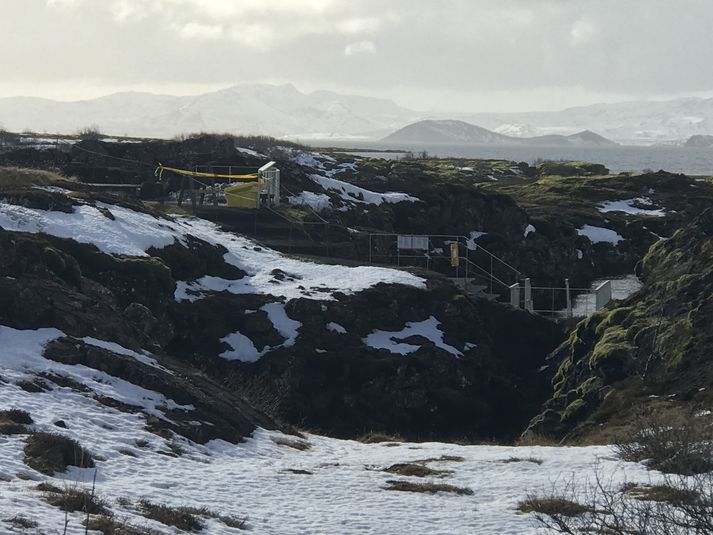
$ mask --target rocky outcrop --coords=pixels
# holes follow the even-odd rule
[[[661,399],[706,408],[710,407],[713,382],[710,350],[713,340],[709,326],[713,317],[713,211],[707,209],[687,227],[679,231],[670,239],[657,242],[639,265],[639,274],[647,283],[639,293],[623,303],[606,308],[580,323],[565,342],[549,357],[553,391],[540,414],[532,420],[528,432],[559,437],[577,437],[600,431],[601,427],[621,425],[636,411]]]

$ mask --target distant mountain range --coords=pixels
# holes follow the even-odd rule
[[[503,133],[514,133],[523,132],[526,136],[553,134],[571,134],[586,129],[595,131],[608,138],[624,144],[654,144],[672,142],[681,142],[695,135],[713,135],[713,98],[681,98],[667,101],[642,101],[602,104],[569,108],[561,111],[547,112],[461,114],[450,117],[478,124]]]
[[[421,144],[426,145],[449,144],[489,144],[510,145],[517,144],[557,146],[616,146],[616,143],[588,130],[569,135],[559,135],[555,134],[531,137],[516,137],[502,134],[460,120],[422,120],[406,126],[387,136],[381,141],[398,144]]]
[[[137,92],[119,93],[95,99],[72,102],[64,102],[32,97],[0,98],[0,127],[13,131],[28,130],[53,133],[71,133],[95,125],[105,134],[147,137],[172,137],[176,135],[204,131],[240,134],[260,134],[301,139],[377,140],[402,127],[421,120],[455,120],[478,125],[490,132],[480,134],[498,142],[497,135],[533,140],[552,135],[573,138],[566,142],[578,143],[577,133],[588,130],[621,143],[650,144],[680,144],[693,135],[713,135],[713,99],[685,98],[662,102],[630,102],[577,107],[554,112],[500,113],[436,113],[415,111],[400,106],[391,100],[342,94],[327,91],[301,92],[291,85],[245,84],[202,95],[181,97]],[[592,143],[587,133],[583,138],[586,145]]]
[[[374,139],[423,116],[419,113],[400,107],[390,100],[341,94],[325,91],[318,91],[307,94],[300,92],[293,85],[246,84],[203,95],[184,97],[135,92],[119,93],[96,99],[72,102],[63,102],[31,97],[0,98],[0,126],[11,131],[31,130],[36,132],[73,133],[90,126],[96,126],[105,134],[144,137],[166,137],[203,131],[239,134],[256,134],[308,138],[350,137]]]

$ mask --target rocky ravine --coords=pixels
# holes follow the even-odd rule
[[[647,407],[711,410],[713,381],[710,349],[713,343],[710,326],[713,319],[713,211],[708,209],[669,239],[657,242],[639,265],[638,271],[646,284],[640,292],[625,302],[612,305],[581,322],[566,341],[549,358],[553,379],[553,393],[540,414],[531,421],[530,432],[558,437],[585,438],[595,435],[605,439]]]
[[[559,329],[545,320],[489,303],[468,300],[446,280],[397,270],[319,265],[290,259],[264,249],[239,236],[224,233],[208,222],[189,218],[170,219],[137,204],[117,204],[116,200],[42,189],[19,188],[4,191],[0,211],[0,270],[0,324],[15,330],[56,328],[61,334],[45,348],[44,358],[67,365],[88,367],[165,396],[180,406],[193,406],[189,414],[167,408],[166,419],[151,423],[202,441],[217,437],[235,441],[256,427],[275,427],[270,418],[341,436],[355,436],[368,431],[383,431],[424,438],[514,436],[543,398],[545,384],[533,373],[560,339]],[[37,389],[53,389],[65,379],[49,376],[30,379]],[[85,394],[128,411],[120,401],[90,390]],[[154,360],[159,367],[144,364],[135,354]],[[518,337],[510,335],[516,325]]]

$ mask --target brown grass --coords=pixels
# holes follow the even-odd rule
[[[529,498],[519,503],[517,507],[520,512],[527,513],[538,513],[550,516],[562,516],[569,517],[578,516],[589,512],[593,512],[591,508],[567,499],[552,497],[546,498]]]
[[[76,441],[62,435],[44,432],[38,432],[30,435],[26,440],[24,451],[24,462],[31,468],[48,475],[52,475],[56,472],[64,472],[68,466],[75,466],[83,468],[94,467],[94,462],[90,454]]]
[[[166,525],[175,527],[181,530],[191,532],[196,532],[203,529],[203,524],[195,514],[195,510],[179,507],[171,507],[167,505],[154,503],[144,499],[139,502],[138,506],[142,515],[149,519],[154,520]]]
[[[383,443],[397,443],[404,442],[403,438],[399,436],[386,434],[385,433],[369,432],[356,439],[358,441],[366,444]]]
[[[626,494],[636,499],[645,501],[664,502],[675,504],[693,504],[700,500],[700,494],[694,490],[677,488],[667,484],[657,485],[646,485],[628,484],[621,490]]]
[[[444,477],[451,473],[450,471],[433,469],[423,464],[415,463],[397,463],[383,470],[385,472],[404,476],[417,477]]]
[[[283,438],[272,438],[272,440],[275,444],[292,448],[301,451],[309,450],[311,447],[311,443],[301,440],[295,440]]]
[[[66,177],[58,173],[44,170],[20,168],[16,167],[0,167],[0,187],[38,185],[49,185],[59,183],[76,182],[75,178]]]
[[[498,461],[505,464],[514,463],[531,463],[539,465],[543,464],[543,460],[538,458],[530,457],[523,458],[515,457],[511,457],[500,461]]]
[[[63,511],[72,512],[84,512],[92,514],[106,514],[109,512],[104,501],[81,488],[74,486],[68,486],[63,489],[58,489],[55,487],[51,490],[46,490],[43,495],[43,499],[51,505],[59,508]]]
[[[386,487],[383,489],[390,491],[416,492],[419,493],[435,493],[442,492],[451,493],[459,495],[473,495],[472,489],[445,484],[430,482],[415,482],[399,480],[389,480]]]
[[[138,526],[131,524],[126,520],[120,520],[109,514],[105,514],[95,516],[89,519],[88,523],[85,522],[85,526],[90,530],[99,532],[103,535],[162,535],[161,532],[148,527]]]

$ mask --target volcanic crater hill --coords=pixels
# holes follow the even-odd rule
[[[198,442],[219,438],[236,442],[256,427],[275,428],[285,422],[351,438],[371,430],[424,438],[514,437],[546,395],[546,384],[535,372],[546,356],[561,340],[561,330],[549,321],[504,306],[466,297],[446,279],[432,274],[379,268],[321,265],[285,257],[200,219],[167,216],[136,202],[51,188],[4,188],[0,212],[0,324],[9,339],[33,335],[47,340],[42,349],[31,353],[37,364],[23,380],[3,384],[2,388],[24,388],[53,392],[70,384],[82,395],[122,411],[146,415],[147,426],[161,433],[177,433]],[[145,408],[120,395],[120,387],[104,392],[78,370],[104,374],[108,383],[147,390],[148,399],[162,399]],[[518,337],[510,335],[516,325]]]
[[[625,302],[610,305],[580,323],[565,342],[548,358],[552,376],[552,396],[529,425],[529,432],[574,440],[607,440],[626,427],[641,410],[649,407],[659,410],[709,411],[713,403],[713,376],[711,362],[713,306],[713,210],[707,209],[669,239],[657,242],[637,267],[639,275],[645,282],[644,288]]]

